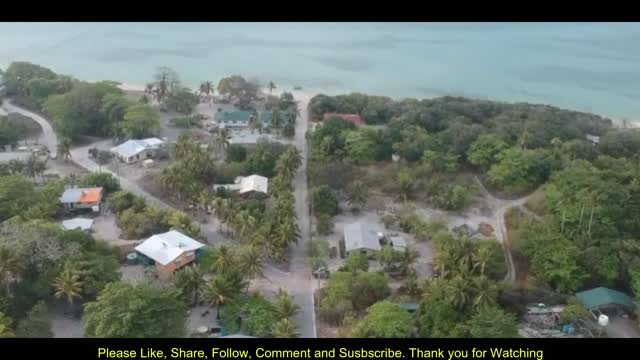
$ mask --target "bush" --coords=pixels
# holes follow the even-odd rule
[[[317,221],[316,228],[317,232],[322,235],[329,235],[333,233],[334,229],[334,224],[333,217],[325,214],[321,214],[317,216],[318,223]]]
[[[369,261],[366,255],[359,252],[354,252],[349,255],[345,261],[344,266],[346,270],[354,273],[360,271],[366,272],[369,268]]]
[[[247,156],[247,151],[245,147],[241,145],[237,144],[230,144],[226,149],[226,157],[225,161],[228,162],[244,162]]]
[[[337,215],[339,211],[339,207],[338,198],[334,191],[327,185],[323,185],[312,189],[311,193],[313,209],[314,213],[318,216],[325,214],[326,215],[333,216]]]
[[[328,241],[324,240],[311,240],[309,243],[308,256],[312,258],[325,258],[329,256],[329,250],[330,246]]]
[[[226,184],[233,183],[238,176],[242,176],[246,174],[246,164],[242,162],[232,162],[219,167],[216,174],[215,183]]]
[[[116,192],[112,194],[108,197],[110,207],[113,212],[119,213],[125,210],[133,207],[135,212],[139,212],[143,210],[146,206],[145,199],[134,194],[130,192],[121,190]]]
[[[170,123],[175,127],[182,128],[201,127],[201,126],[197,118],[193,117],[178,117],[180,118],[175,118],[170,120]]]
[[[106,194],[113,192],[120,190],[120,186],[117,179],[108,173],[93,173],[84,177],[80,183],[82,186],[95,187],[103,187]]]

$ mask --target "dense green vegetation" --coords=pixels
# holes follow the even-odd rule
[[[146,104],[137,104],[126,98],[124,92],[117,87],[117,83],[106,81],[91,83],[80,81],[67,76],[57,74],[46,68],[26,62],[12,62],[2,76],[8,96],[13,96],[16,103],[36,111],[43,112],[52,119],[55,130],[61,137],[75,140],[84,135],[119,138],[123,137],[136,138],[154,135],[159,128],[158,113]],[[180,97],[176,102],[178,109],[185,110]]]
[[[595,115],[562,110],[548,106],[524,104],[511,104],[447,97],[425,100],[410,100],[395,101],[388,98],[358,94],[331,97],[319,95],[311,99],[309,111],[313,119],[319,120],[326,112],[359,113],[367,124],[385,124],[385,128],[376,130],[365,127],[355,129],[353,125],[336,119],[325,120],[321,127],[311,134],[312,154],[317,161],[349,160],[357,164],[363,164],[390,159],[393,152],[409,162],[424,165],[424,174],[452,174],[465,165],[475,166],[486,175],[489,182],[496,187],[509,193],[521,193],[532,189],[545,182],[553,171],[560,168],[557,151],[564,146],[576,156],[588,156],[592,150],[584,146],[586,134],[603,136],[601,144],[596,149],[607,155],[618,157],[634,153],[640,145],[640,139],[631,133],[610,131],[612,122]],[[441,206],[455,201],[441,201],[439,207],[459,208],[455,205]]]
[[[112,337],[121,338],[125,337],[134,338],[157,337],[180,337],[186,333],[187,313],[187,306],[180,298],[176,289],[164,289],[148,284],[141,284],[135,286],[122,282],[108,284],[98,297],[96,301],[86,304],[84,317],[85,333],[88,337],[108,338]]]
[[[581,160],[574,161],[562,170],[554,174],[545,186],[544,210],[546,215],[539,220],[531,218],[520,221],[514,229],[513,250],[529,259],[536,284],[567,293],[597,286],[606,286],[624,289],[632,293],[634,276],[640,270],[640,254],[637,250],[640,228],[636,220],[640,214],[639,198],[640,192],[640,169],[637,163],[623,159],[625,165],[619,168],[604,167]]]

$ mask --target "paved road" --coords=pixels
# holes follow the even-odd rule
[[[308,263],[307,250],[310,237],[310,217],[307,202],[308,189],[306,172],[307,162],[307,145],[305,137],[308,125],[307,113],[308,99],[294,92],[294,97],[299,100],[300,116],[297,121],[294,144],[302,153],[302,163],[299,170],[294,179],[295,193],[295,205],[300,231],[300,238],[297,246],[292,247],[289,256],[289,268],[285,271],[267,265],[264,270],[265,274],[275,288],[283,288],[290,293],[301,310],[295,319],[300,337],[311,338],[316,337],[314,298],[314,289],[315,281],[311,274]]]
[[[8,113],[19,113],[23,115],[31,118],[37,122],[41,126],[43,134],[41,139],[39,139],[39,142],[44,145],[54,154],[57,150],[58,139],[50,123],[45,119],[41,116],[35,113],[17,106],[13,104],[10,100],[5,99],[2,106],[6,111]]]

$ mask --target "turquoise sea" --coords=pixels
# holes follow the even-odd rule
[[[26,60],[87,80],[109,79],[142,86],[151,79],[156,67],[165,65],[176,69],[186,85],[195,86],[203,80],[217,80],[225,75],[238,74],[265,82],[273,80],[284,90],[298,84],[310,92],[339,93],[355,91],[400,97],[430,97],[448,94],[511,101],[546,103],[566,108],[593,112],[612,117],[640,120],[640,23],[0,23],[0,68],[15,60]]]

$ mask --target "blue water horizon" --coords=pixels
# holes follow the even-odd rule
[[[143,85],[151,80],[157,66],[169,66],[178,72],[184,84],[193,88],[205,80],[217,81],[226,75],[237,74],[263,82],[274,81],[282,90],[301,85],[306,92],[333,94],[357,92],[401,98],[427,98],[448,95],[513,102],[540,103],[634,121],[640,120],[640,24],[636,23],[0,23],[0,67],[5,68],[12,61],[29,61],[84,80],[114,80],[128,84]]]

